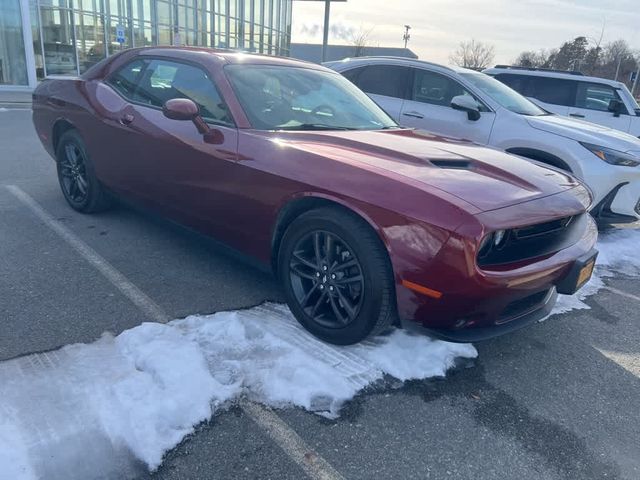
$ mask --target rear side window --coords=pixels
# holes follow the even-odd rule
[[[575,81],[546,77],[542,77],[530,76],[528,80],[528,86],[524,95],[538,99],[543,102],[557,105],[570,106],[575,106],[577,82]]]
[[[608,85],[583,82],[579,82],[577,93],[576,106],[580,108],[602,111],[608,111],[610,100],[622,100],[616,89]]]
[[[523,75],[507,74],[496,74],[495,78],[519,93],[525,95],[527,83],[527,77]]]
[[[108,78],[107,83],[109,84],[122,95],[127,98],[133,98],[136,86],[136,85],[145,66],[145,61],[140,59],[129,63],[120,69],[114,74]]]
[[[342,72],[341,73],[342,77],[343,76],[353,83],[357,85],[357,80],[360,74],[366,67],[358,67],[360,68],[356,68]]]
[[[404,99],[405,98],[410,68],[390,65],[370,65],[363,68],[357,75],[355,83],[358,87],[366,93]]]

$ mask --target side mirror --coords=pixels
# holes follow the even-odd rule
[[[471,96],[467,95],[461,95],[454,97],[451,101],[451,107],[456,110],[463,111],[467,112],[468,119],[472,121],[478,121],[481,117],[479,107],[477,103]]]
[[[163,114],[168,118],[174,120],[186,120],[191,121],[199,115],[199,108],[192,100],[188,99],[177,98],[175,99],[171,99],[166,102],[163,107]]]
[[[614,117],[618,117],[623,113],[624,113],[626,108],[624,104],[619,100],[615,99],[611,99],[608,106],[608,111],[613,113]]]
[[[169,99],[163,106],[163,114],[168,118],[173,120],[192,121],[195,125],[199,133],[205,135],[209,133],[210,129],[209,127],[199,114],[199,108],[192,100],[183,98]]]

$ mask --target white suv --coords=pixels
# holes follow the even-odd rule
[[[497,66],[483,72],[499,80],[525,96],[533,99],[543,108],[557,114],[584,120],[626,132],[640,138],[640,107],[627,87],[621,82],[594,77],[585,76],[578,72],[561,72],[549,70],[540,70],[506,66]]]
[[[591,212],[602,223],[619,223],[634,222],[640,218],[640,139],[625,133],[596,125],[550,114],[502,83],[485,74],[461,68],[452,68],[413,59],[382,57],[360,57],[325,64],[342,74],[365,92],[403,126],[421,128],[441,135],[465,139],[496,148],[569,171],[585,181],[594,193],[594,205]]]

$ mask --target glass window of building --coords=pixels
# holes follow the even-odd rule
[[[127,48],[157,45],[185,45],[240,49],[267,54],[286,54],[289,49],[292,0],[0,0],[0,85],[29,85],[29,81],[47,76],[77,76],[102,59]],[[121,31],[125,36],[116,36]]]
[[[25,86],[28,85],[28,80],[23,31],[23,25],[20,5],[19,0],[0,0],[0,38],[0,85],[8,84]]]

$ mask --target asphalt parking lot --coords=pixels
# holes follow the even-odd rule
[[[444,379],[415,382],[367,391],[348,404],[338,420],[330,420],[299,409],[278,410],[277,414],[313,451],[308,456],[324,459],[337,475],[349,479],[391,478],[504,479],[640,479],[640,278],[617,276],[605,281],[621,294],[605,289],[586,301],[592,309],[567,312],[509,336],[476,345],[480,355],[473,365],[462,366]],[[91,217],[72,212],[59,192],[54,166],[35,136],[28,110],[9,110],[0,113],[0,361],[77,342],[94,342],[105,330],[117,334],[151,319],[24,205],[6,185],[16,186],[105,260],[173,318],[248,307],[283,298],[270,275],[212,241],[125,207]],[[291,459],[290,454],[240,407],[232,406],[202,426],[167,455],[159,470],[151,475],[140,466],[126,472],[112,473],[110,478],[207,479],[240,478],[305,479],[305,471]]]

